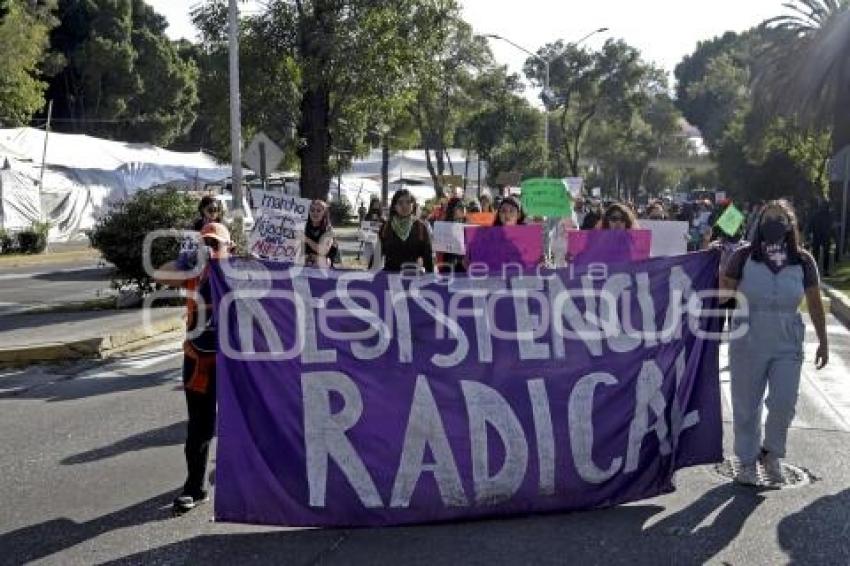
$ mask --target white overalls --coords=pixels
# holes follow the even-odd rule
[[[734,452],[743,464],[755,464],[762,447],[778,458],[784,458],[788,431],[795,413],[802,365],[805,328],[799,309],[804,293],[803,265],[787,265],[776,274],[766,264],[747,258],[737,290],[746,297],[749,305],[749,316],[745,318],[739,310],[733,316],[732,330],[738,329],[742,324],[749,323],[749,331],[742,337],[731,341],[729,350],[734,431]],[[765,389],[769,392],[764,403],[767,409],[763,443],[761,433],[762,411]]]

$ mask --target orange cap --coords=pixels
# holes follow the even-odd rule
[[[231,236],[227,227],[220,223],[212,222],[205,225],[201,230],[201,237],[209,237],[217,240],[225,244],[229,244],[231,241]]]

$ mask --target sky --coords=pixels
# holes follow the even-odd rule
[[[461,0],[465,18],[479,34],[498,34],[532,51],[558,39],[573,41],[598,28],[608,27],[609,31],[595,36],[586,43],[591,47],[598,47],[608,38],[621,38],[641,51],[645,60],[652,61],[671,73],[678,62],[685,56],[693,52],[698,42],[730,31],[743,31],[771,17],[788,12],[782,6],[784,0],[584,0],[580,2],[573,0]],[[169,20],[168,34],[175,39],[183,37],[194,39],[195,34],[188,13],[200,0],[146,0]],[[491,40],[491,47],[498,62],[508,65],[510,70],[520,74],[527,55],[502,41]],[[241,9],[249,13],[259,11],[258,2],[248,1]]]

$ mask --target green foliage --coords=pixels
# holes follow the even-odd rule
[[[352,205],[348,201],[332,200],[329,205],[329,212],[332,225],[337,226],[341,226],[349,224],[354,212]]]
[[[55,100],[54,113],[59,120],[57,128],[131,141],[168,145],[189,130],[194,121],[198,101],[197,90],[198,70],[193,62],[183,59],[165,35],[166,21],[142,0],[59,0],[60,25],[51,33],[51,46],[64,60],[64,68],[50,81],[50,96]]]
[[[769,113],[788,118],[808,129],[831,130],[835,136],[835,148],[839,149],[850,143],[850,75],[847,64],[850,59],[850,3],[846,0],[794,0],[785,4],[786,13],[765,21],[761,28],[766,40],[755,77],[754,88],[757,105]]]
[[[133,198],[117,204],[106,214],[100,218],[90,235],[92,246],[101,252],[105,260],[113,264],[116,269],[113,281],[117,288],[137,288],[141,293],[153,290],[153,281],[143,268],[143,243],[146,235],[153,230],[182,229],[189,225],[196,213],[197,201],[185,193],[169,190],[165,191],[138,191]],[[151,256],[152,264],[157,267],[177,257],[179,249],[178,239],[159,238],[154,241]]]
[[[5,13],[0,22],[0,85],[0,125],[11,126],[19,126],[27,124],[35,113],[44,106],[44,95],[47,85],[41,78],[41,66],[45,61],[48,45],[48,34],[54,22],[50,16],[51,2],[39,7],[22,0],[5,0],[3,4]]]
[[[645,102],[647,92],[640,87],[653,73],[652,67],[641,61],[639,52],[621,40],[608,40],[598,52],[559,41],[545,46],[538,51],[539,56],[552,62],[550,66],[550,86],[555,102],[547,105],[554,128],[550,132],[550,140],[554,149],[554,168],[557,175],[578,176],[583,152],[583,146],[592,123],[597,117],[606,117],[627,122],[636,109]],[[537,58],[529,58],[525,65],[526,76],[539,85],[545,84],[545,65]]]
[[[17,251],[26,254],[38,254],[44,252],[47,247],[48,241],[49,223],[41,222],[34,222],[30,228],[17,233],[16,237],[17,243]]]
[[[11,253],[14,247],[15,243],[14,237],[8,233],[8,231],[3,228],[0,228],[0,254],[6,254]]]

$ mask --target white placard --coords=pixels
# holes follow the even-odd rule
[[[450,222],[438,221],[434,223],[432,241],[433,251],[462,255],[466,255],[464,233],[465,224],[458,222]]]
[[[303,198],[287,195],[277,192],[257,190],[252,190],[253,204],[258,213],[254,216],[261,216],[268,212],[280,213],[295,218],[299,218],[305,222],[309,215],[311,200]]]
[[[573,199],[574,200],[580,197],[582,192],[584,181],[583,177],[569,177],[563,179],[568,191]]]
[[[249,252],[256,257],[278,261],[295,262],[300,258],[303,244],[304,221],[298,217],[286,214],[265,214],[256,221],[253,229],[248,238]]]
[[[651,257],[661,257],[687,254],[687,248],[689,227],[687,222],[679,221],[639,220],[639,224],[641,228],[648,229],[652,231],[651,251],[650,253]]]

